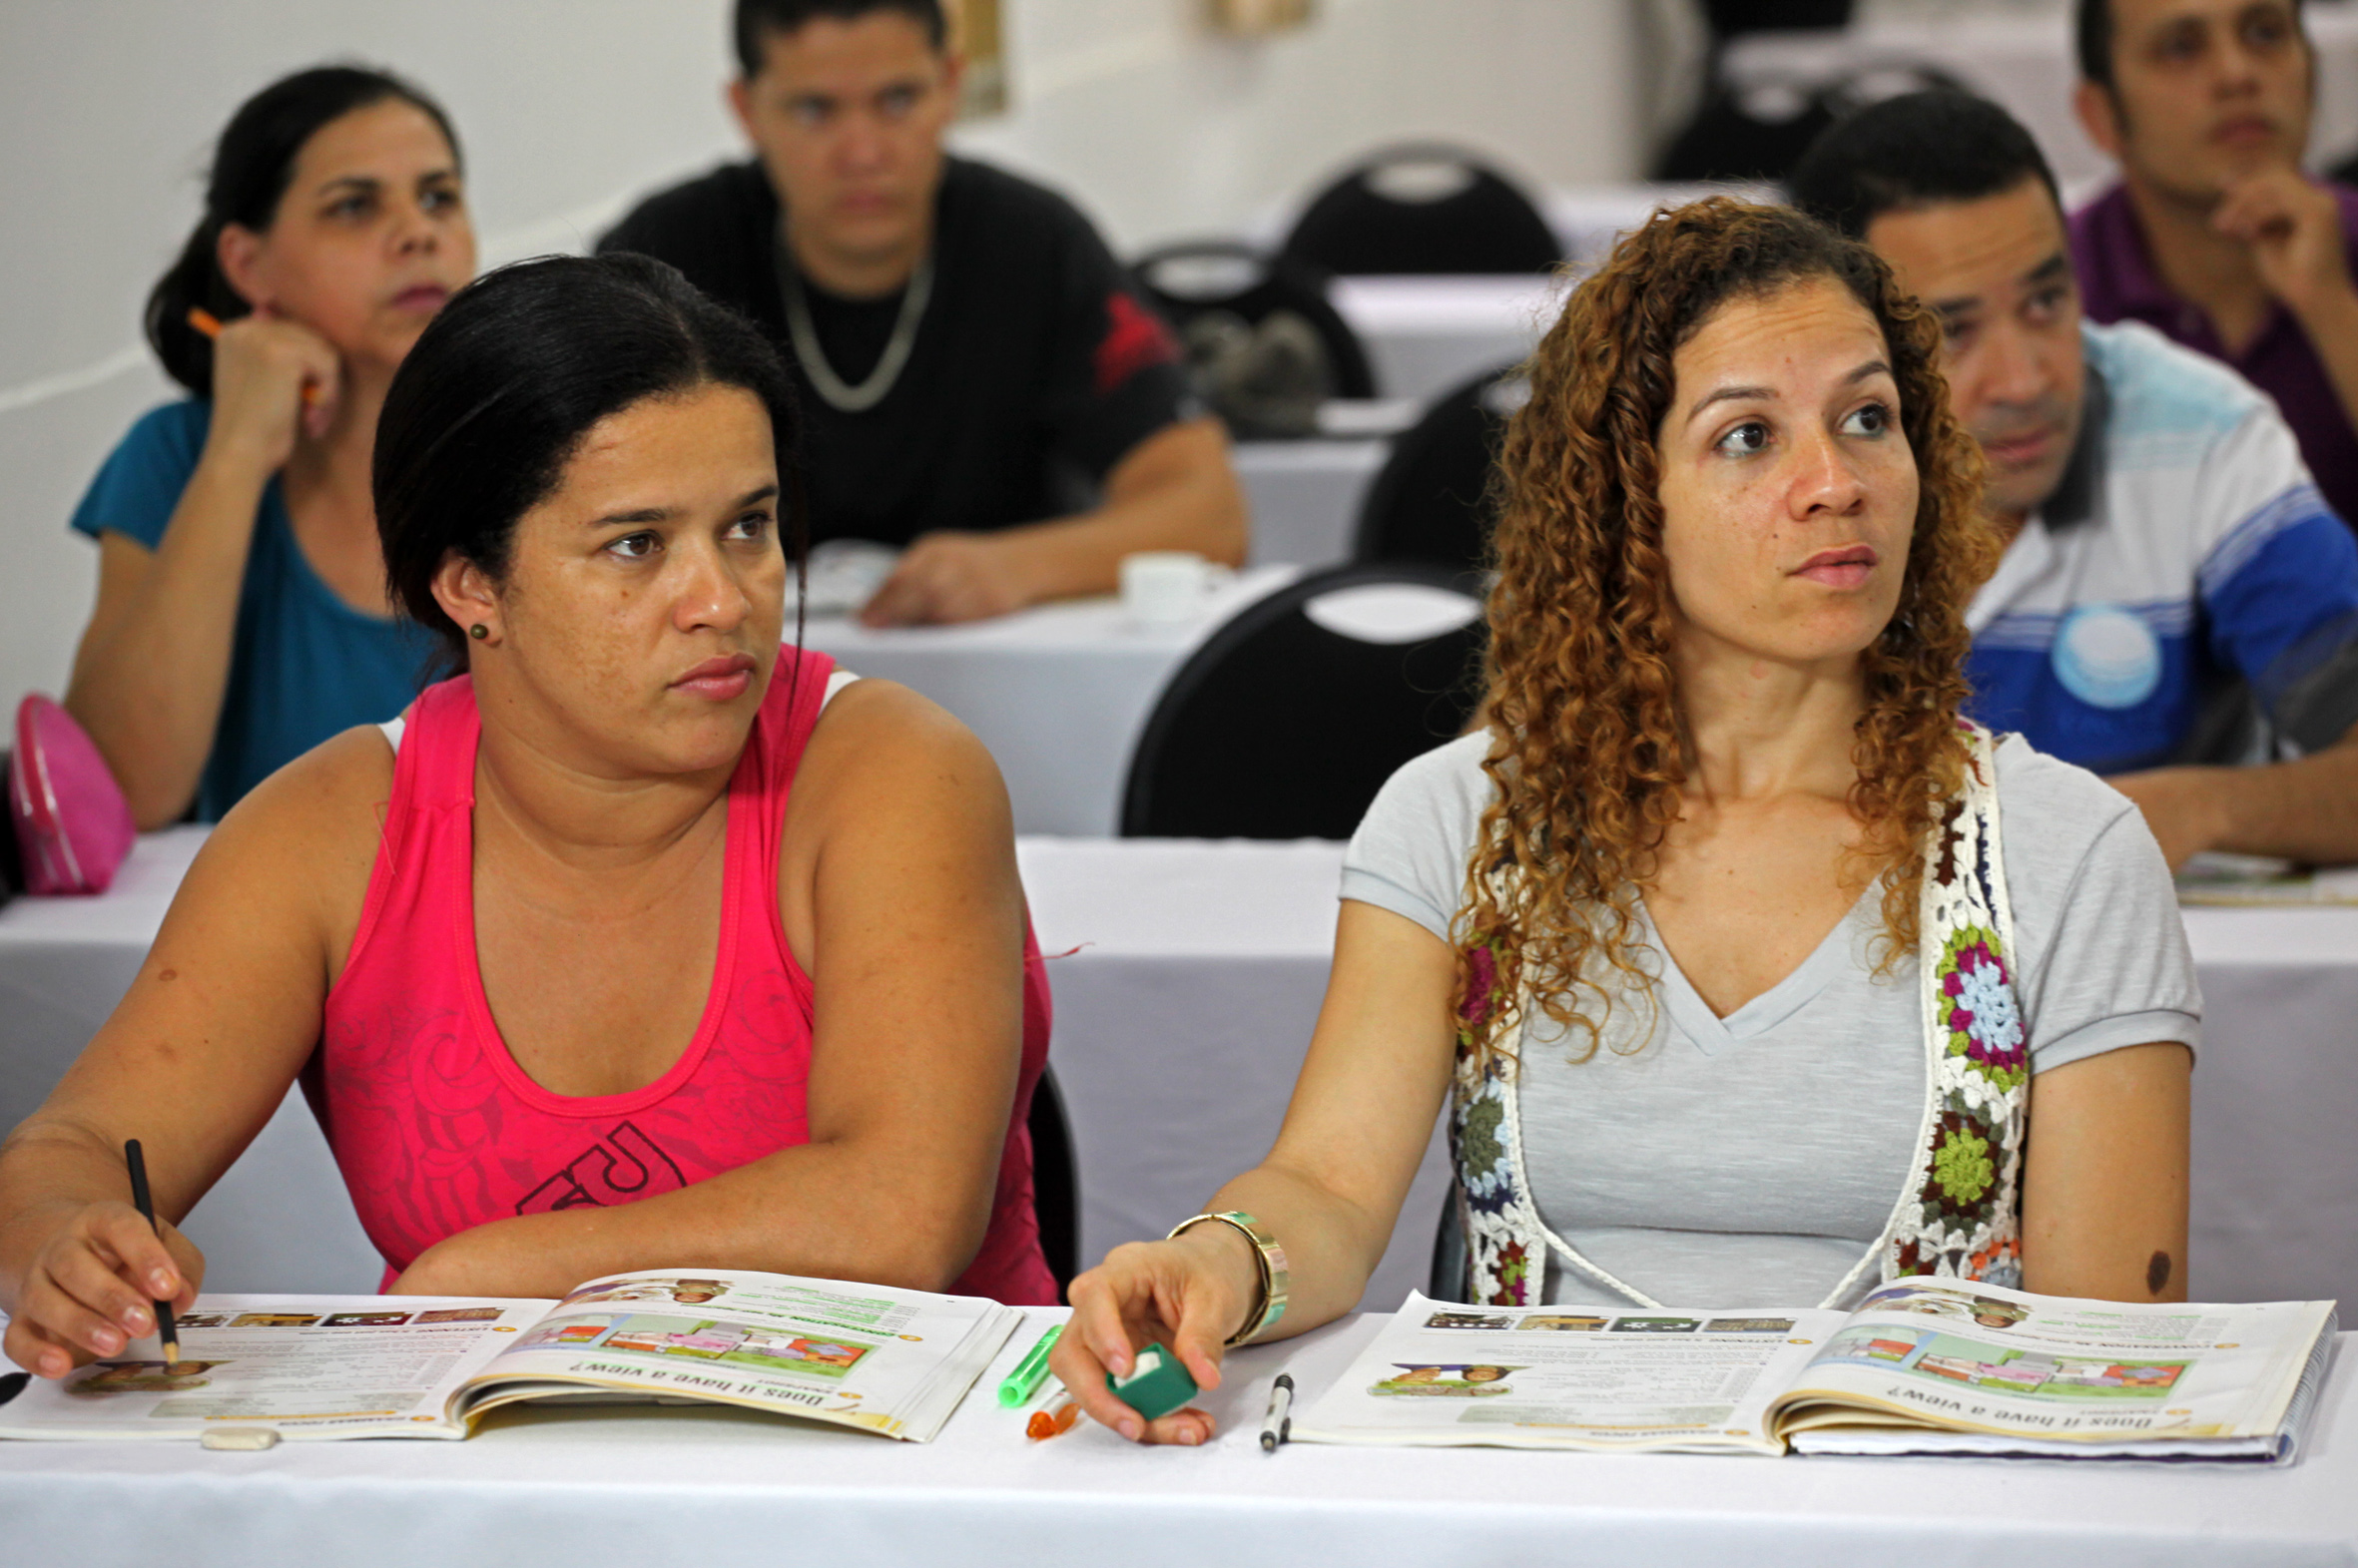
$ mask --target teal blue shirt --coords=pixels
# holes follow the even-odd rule
[[[366,614],[346,605],[316,574],[296,543],[280,481],[274,476],[264,491],[241,593],[227,693],[197,798],[197,819],[215,821],[264,779],[291,760],[348,727],[391,720],[414,698],[435,649],[431,637],[408,622]],[[205,448],[211,413],[209,402],[187,400],[155,408],[139,420],[104,463],[71,518],[72,528],[94,538],[110,530],[155,551]]]

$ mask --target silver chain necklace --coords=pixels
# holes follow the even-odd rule
[[[787,313],[790,336],[797,358],[822,399],[837,410],[850,413],[866,411],[881,402],[894,386],[913,348],[916,332],[928,300],[933,269],[929,246],[905,287],[899,311],[886,346],[871,374],[857,386],[847,382],[834,371],[819,340],[802,283],[782,227],[777,246],[777,271]]]

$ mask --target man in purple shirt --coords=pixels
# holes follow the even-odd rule
[[[2322,492],[2342,517],[2358,526],[2358,296],[2349,261],[2358,248],[2358,191],[2308,178],[2301,171],[2314,105],[2315,56],[2302,28],[2300,0],[2074,0],[2079,73],[2074,106],[2091,139],[2120,164],[2122,182],[2072,217],[2069,236],[2085,310],[2095,321],[2138,320],[2233,367],[2276,400]]]

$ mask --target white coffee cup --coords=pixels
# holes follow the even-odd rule
[[[1212,590],[1233,578],[1233,573],[1196,553],[1184,551],[1148,551],[1125,556],[1120,565],[1121,597],[1125,613],[1133,620],[1145,625],[1174,625],[1194,620],[1203,614]]]

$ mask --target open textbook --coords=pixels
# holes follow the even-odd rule
[[[2324,1375],[2333,1337],[2333,1304],[2136,1305],[2044,1297],[1961,1281],[1930,1279],[1902,1281],[1873,1293],[1859,1309],[1611,1309],[1464,1307],[1412,1297],[1338,1382],[1293,1423],[1294,1440],[1353,1443],[1782,1452],[1937,1453],[2290,1461]]]
[[[2290,861],[2271,857],[2206,851],[2193,855],[2174,877],[2181,905],[2270,906],[2358,905],[2358,866],[2305,867]]]
[[[520,1400],[722,1402],[922,1441],[932,1438],[1024,1315],[988,1300],[757,1273],[642,1271],[587,1283],[560,1301],[204,1295],[179,1320],[180,1365],[168,1368],[153,1337],[55,1382],[35,1379],[0,1410],[0,1438],[196,1438],[224,1426],[271,1427],[286,1439],[396,1436],[463,1439],[483,1412]]]

